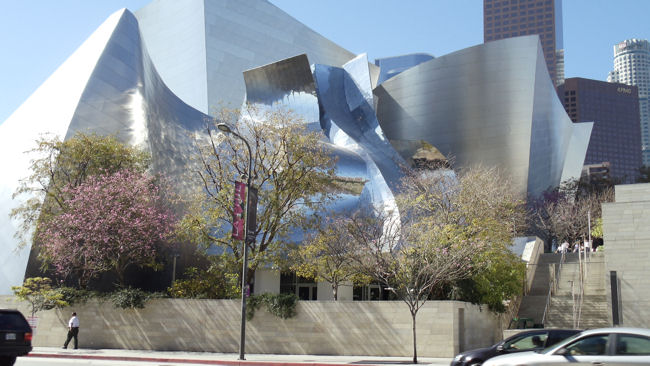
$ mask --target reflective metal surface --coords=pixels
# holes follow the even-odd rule
[[[317,129],[319,120],[319,108],[315,85],[307,55],[303,54],[260,67],[245,71],[243,74],[246,87],[246,102],[260,109],[282,107],[297,113],[307,123],[311,125],[310,129]]]
[[[461,166],[477,163],[500,166],[512,179],[518,192],[536,194],[562,180],[579,175],[591,130],[591,123],[571,124],[554,92],[536,36],[506,39],[462,50],[442,57],[410,65],[377,87],[381,72],[376,65],[369,64],[366,55],[355,57],[263,0],[189,0],[182,2],[158,0],[138,12],[138,19],[126,9],[112,15],[0,128],[0,153],[3,157],[3,173],[0,177],[0,253],[0,294],[10,294],[10,286],[22,283],[30,248],[13,253],[18,241],[13,237],[20,223],[8,219],[10,211],[21,202],[11,198],[21,179],[28,176],[31,156],[24,154],[44,132],[68,138],[79,131],[116,135],[123,142],[148,149],[152,153],[154,170],[170,176],[181,190],[195,138],[202,138],[207,109],[220,101],[241,105],[246,85],[247,101],[263,108],[275,105],[287,107],[302,115],[312,130],[323,131],[323,142],[337,159],[336,174],[364,183],[360,194],[345,194],[333,205],[336,210],[350,210],[371,205],[397,213],[393,197],[401,177],[400,165],[405,164],[425,140]]]
[[[443,154],[454,159],[456,166],[466,166],[479,163],[499,167],[510,176],[515,188],[521,195],[538,194],[548,187],[557,186],[562,178],[579,177],[579,171],[573,171],[574,167],[583,163],[584,155],[567,154],[571,138],[589,138],[583,133],[574,133],[572,124],[557,97],[545,66],[541,47],[537,36],[526,36],[495,41],[458,51],[417,65],[384,82],[374,90],[377,101],[377,115],[384,133],[406,160],[412,156],[418,141],[423,140],[436,147]],[[566,159],[578,159],[575,165]]]
[[[351,127],[356,136],[361,136],[361,129],[372,130],[378,126],[374,113],[369,105],[372,101],[371,82],[367,60],[365,56],[357,58],[349,67],[357,70],[358,82],[347,76],[347,84],[342,77],[330,92],[340,98],[336,100],[338,104],[330,105],[317,90],[314,76],[306,55],[300,55],[244,72],[247,91],[247,103],[253,105],[257,108],[285,108],[299,114],[309,125],[312,131],[321,130],[321,126],[327,126],[323,142],[331,156],[337,159],[336,174],[340,177],[353,179],[365,182],[360,195],[344,194],[329,208],[338,211],[347,211],[357,209],[365,205],[371,204],[382,207],[393,201],[392,194],[388,188],[383,176],[366,151],[350,138],[326,117],[330,108],[347,110],[358,109],[363,105],[374,120],[366,128]],[[336,138],[327,140],[328,134],[332,127],[340,132]],[[357,82],[365,86],[365,93],[361,92],[357,86]],[[316,65],[313,72],[318,75],[322,65]],[[354,127],[355,123],[369,123],[364,119],[349,124]],[[342,69],[336,68],[341,76],[347,73]],[[392,150],[387,142],[383,140],[383,145]]]
[[[374,64],[380,67],[380,72],[377,84],[380,84],[389,79],[408,69],[430,60],[435,57],[428,54],[418,53],[406,55],[376,59]]]
[[[402,176],[400,165],[405,163],[386,139],[380,127],[374,112],[371,88],[372,83],[368,66],[367,58],[364,54],[345,64],[343,68],[321,65],[316,65],[314,71],[320,103],[322,107],[321,118],[321,125],[325,133],[333,144],[352,150],[364,158],[368,166],[367,173],[370,180],[366,186],[372,203],[376,208],[389,207],[393,210],[397,209],[394,203],[393,194],[398,188],[399,181]]]
[[[311,63],[320,63],[341,66],[355,55],[315,32],[266,0],[209,0],[155,0],[136,12],[146,46],[163,80],[177,96],[201,112],[208,113],[222,102],[238,108],[244,100],[245,86],[240,74],[244,71],[301,54],[307,54]]]
[[[10,286],[22,284],[30,248],[29,246],[18,252],[14,251],[19,241],[14,237],[20,223],[9,219],[11,210],[30,197],[20,197],[14,200],[11,195],[18,187],[19,181],[29,175],[29,162],[33,157],[24,152],[35,147],[35,141],[43,134],[52,134],[62,137],[66,135],[85,87],[93,72],[94,67],[111,35],[121,19],[121,14],[113,14],[95,31],[83,45],[0,126],[0,151],[3,161],[3,172],[0,176],[0,254],[0,294],[10,294]]]
[[[182,178],[193,144],[190,139],[192,134],[202,129],[204,119],[208,116],[190,107],[170,92],[161,80],[142,45],[136,19],[127,9],[112,15],[11,117],[0,126],[0,151],[6,163],[0,182],[0,253],[0,294],[9,294],[11,286],[21,284],[25,273],[30,247],[14,253],[18,242],[14,235],[20,223],[8,219],[10,211],[28,197],[11,198],[20,181],[29,175],[29,160],[35,156],[23,153],[35,147],[35,142],[44,132],[67,139],[79,131],[115,136],[122,142],[139,146],[152,152],[154,170],[163,172],[182,186]]]

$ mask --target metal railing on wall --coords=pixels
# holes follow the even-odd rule
[[[550,308],[552,295],[556,293],[558,289],[558,285],[562,268],[566,258],[566,254],[564,251],[561,253],[561,257],[559,265],[556,269],[554,263],[550,268],[553,273],[550,277],[549,284],[549,288],[546,299],[546,302],[542,318],[542,324],[545,324],[547,315]]]
[[[578,292],[576,294],[574,281],[568,281],[571,282],[573,305],[573,325],[574,329],[578,329],[580,326],[582,311],[584,300],[585,283],[587,276],[587,263],[590,259],[589,252],[585,247],[578,250],[579,273],[578,274]]]

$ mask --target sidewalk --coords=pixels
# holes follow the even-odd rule
[[[143,350],[99,349],[80,349],[76,350],[47,347],[35,347],[28,357],[53,358],[65,358],[128,361],[167,362],[186,364],[220,365],[265,366],[314,366],[361,365],[365,366],[376,365],[384,366],[397,365],[412,365],[411,357],[346,356],[308,355],[283,355],[261,354],[247,354],[244,361],[238,360],[238,354],[220,353],[182,352],[149,351]],[[452,358],[440,358],[418,357],[418,365],[448,366]]]

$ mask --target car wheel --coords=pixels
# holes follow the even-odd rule
[[[0,356],[0,366],[13,366],[15,362],[16,358],[16,356]]]

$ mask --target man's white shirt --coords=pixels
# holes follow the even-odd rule
[[[79,321],[79,319],[75,316],[73,316],[69,321],[68,326],[71,328],[78,328],[80,324]]]

